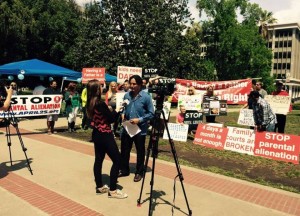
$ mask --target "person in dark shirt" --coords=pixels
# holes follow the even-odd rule
[[[120,163],[120,154],[116,143],[114,137],[111,127],[111,123],[113,123],[115,118],[116,112],[110,107],[101,99],[101,83],[97,80],[90,80],[87,85],[87,98],[86,109],[87,115],[91,120],[91,126],[93,127],[92,138],[94,143],[95,159],[94,166],[93,168],[96,186],[96,193],[99,194],[108,193],[108,198],[115,198],[122,199],[127,197],[128,195],[117,188],[117,181]],[[102,167],[105,154],[109,156],[113,163],[110,172],[110,188],[106,185],[103,184],[102,177]]]
[[[58,114],[49,114],[51,115],[47,115],[47,123],[48,135],[55,133],[54,129],[55,123],[58,119]],[[51,80],[53,81],[50,81],[50,86],[43,91],[43,95],[57,95],[61,94],[59,90],[58,88],[57,90],[57,82],[55,80]]]

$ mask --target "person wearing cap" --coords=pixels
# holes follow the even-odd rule
[[[269,103],[261,97],[260,93],[257,91],[253,91],[250,93],[250,97],[252,97],[254,102],[253,105],[253,114],[255,125],[255,130],[260,131],[264,131],[273,132],[275,128],[275,124],[277,123],[276,116],[272,110]]]
[[[274,132],[283,133],[284,133],[285,129],[286,121],[286,115],[282,114],[276,114],[277,122],[277,124],[275,126]],[[287,93],[284,89],[283,91],[283,82],[281,81],[276,81],[276,90],[272,92],[272,95],[289,96],[288,91]],[[292,111],[292,107],[291,105],[289,111]]]

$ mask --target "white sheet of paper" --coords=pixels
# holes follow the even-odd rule
[[[218,101],[210,101],[210,108],[220,108],[220,102]]]
[[[141,130],[138,125],[134,124],[131,124],[130,121],[126,121],[122,123],[122,124],[130,137],[132,137],[140,132]]]

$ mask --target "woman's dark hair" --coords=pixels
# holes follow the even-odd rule
[[[142,83],[142,78],[138,75],[134,75],[130,77],[129,80],[129,84],[133,78],[134,80],[135,78],[136,84],[141,86],[143,82]]]
[[[88,118],[92,118],[94,114],[94,109],[97,104],[101,101],[101,85],[99,81],[97,80],[90,80],[87,85],[87,97],[86,110]]]

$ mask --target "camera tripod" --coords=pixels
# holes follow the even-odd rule
[[[18,120],[14,115],[14,114],[10,107],[7,112],[7,114],[4,114],[4,119],[5,123],[6,131],[7,144],[9,149],[9,153],[11,166],[13,165],[12,162],[11,144],[12,144],[11,140],[11,136],[10,125],[12,125],[15,129],[23,151],[27,162],[28,169],[30,172],[32,176],[33,174],[32,170],[31,168],[29,159],[28,159],[26,151],[27,151],[27,148],[26,148],[22,139],[20,131],[18,127]]]
[[[150,216],[152,211],[152,205],[153,187],[154,183],[155,165],[156,159],[158,155],[158,145],[161,129],[161,120],[163,120],[165,128],[167,132],[171,149],[177,170],[178,174],[175,178],[179,177],[179,178],[185,199],[188,210],[188,212],[189,216],[193,215],[192,214],[192,210],[190,209],[185,190],[183,183],[184,178],[183,177],[179,163],[178,158],[173,140],[171,139],[164,112],[163,111],[163,99],[164,97],[160,98],[158,98],[156,102],[156,109],[153,123],[150,138],[146,156],[145,165],[143,171],[143,177],[142,184],[139,197],[137,201],[137,205],[140,206],[141,204],[141,200],[147,168],[150,155],[150,152],[152,152],[152,159],[153,157],[152,166],[152,170],[150,184],[151,185],[149,203],[149,208],[148,215]],[[163,117],[163,119],[161,119],[161,114]],[[175,198],[175,193],[174,195],[174,200]]]

